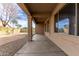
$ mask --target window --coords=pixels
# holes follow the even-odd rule
[[[75,22],[74,24],[75,20],[75,4],[70,3],[68,4],[67,4],[60,10],[58,14],[55,15],[55,32],[61,32],[69,34],[73,34],[74,36],[74,26]]]
[[[58,27],[57,29],[58,25],[57,23],[58,21],[58,17],[59,19],[58,14],[58,12],[55,16],[54,25],[54,32],[58,32]]]
[[[45,32],[47,31],[46,28],[47,30],[47,25],[45,23]]]
[[[45,25],[45,32],[49,32],[49,19]]]
[[[77,5],[77,34],[79,37],[79,2]]]
[[[63,18],[65,19],[62,19],[56,23],[56,28],[58,28],[59,32],[69,33],[69,19],[67,18]]]
[[[49,19],[47,22],[47,32],[49,32]]]

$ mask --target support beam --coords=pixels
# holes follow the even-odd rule
[[[30,16],[28,16],[28,41],[32,41],[32,17]]]
[[[50,15],[50,13],[40,13],[42,14],[38,13],[40,14],[32,14],[33,18],[34,17],[46,18],[47,16],[47,19]]]
[[[28,10],[27,6],[23,3],[17,3],[22,10],[29,16],[31,16],[30,12]]]

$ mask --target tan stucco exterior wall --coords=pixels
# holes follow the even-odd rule
[[[53,12],[49,20],[49,22],[50,28],[49,26],[50,30],[49,32],[45,32],[45,35],[53,42],[60,48],[68,55],[72,55],[70,56],[74,55],[73,56],[79,55],[79,36],[71,35],[64,33],[55,33],[54,30],[54,18],[55,12],[56,14],[58,10],[63,6],[65,5],[63,3],[61,6],[60,4],[58,8],[57,6],[57,10],[55,10],[54,14]]]
[[[35,33],[38,34],[44,34],[44,24],[40,23],[38,23],[37,25],[36,23]]]

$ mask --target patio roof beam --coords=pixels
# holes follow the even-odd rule
[[[43,14],[34,14],[31,16],[35,17],[46,18],[50,16],[50,14],[45,13]]]
[[[28,10],[27,6],[23,3],[18,3],[18,4],[25,13],[29,16],[31,16],[30,12]]]

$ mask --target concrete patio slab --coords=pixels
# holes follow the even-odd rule
[[[66,54],[59,48],[53,43],[48,39],[45,37],[46,36],[36,34],[36,35],[33,36],[33,41],[32,42],[28,42],[14,55],[17,56],[65,56]]]

